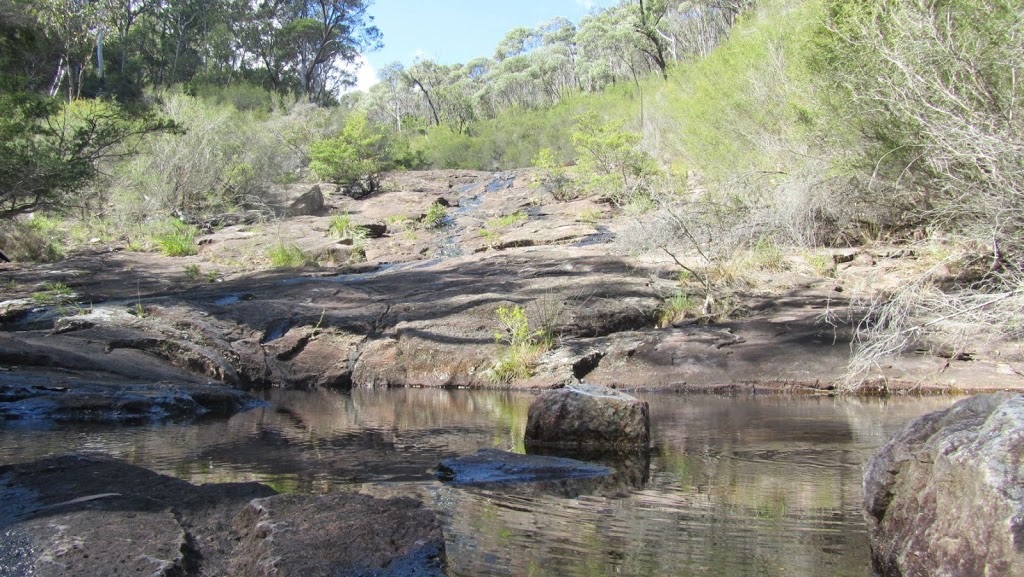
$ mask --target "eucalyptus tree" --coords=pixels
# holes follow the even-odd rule
[[[58,60],[52,64],[54,72],[49,90],[51,96],[55,96],[66,79],[66,96],[69,101],[80,97],[82,89],[82,81],[95,44],[95,31],[101,23],[101,13],[99,4],[86,0],[36,0],[32,5],[32,10],[44,32],[54,41],[58,49]]]
[[[668,52],[668,44],[664,34],[659,28],[668,11],[668,6],[665,0],[637,0],[635,16],[633,27],[637,34],[637,42],[639,49],[645,53],[658,68],[664,80],[668,81],[666,52]]]

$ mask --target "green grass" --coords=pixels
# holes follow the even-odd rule
[[[280,243],[268,249],[268,257],[272,268],[301,268],[313,264],[304,251],[298,246]]]
[[[164,255],[171,257],[191,256],[198,253],[198,247],[195,240],[198,230],[194,227],[176,220],[171,220],[164,228],[164,230],[154,235],[154,240]]]
[[[522,211],[518,211],[514,213],[500,217],[488,219],[485,224],[486,227],[493,230],[503,228],[507,228],[519,223],[524,222],[528,220],[528,215]]]
[[[659,326],[663,328],[671,325],[687,315],[695,311],[699,308],[699,303],[693,300],[690,295],[681,291],[679,291],[664,300],[659,317]]]
[[[532,331],[526,309],[518,305],[499,307],[496,312],[503,329],[495,334],[495,341],[506,345],[501,355],[488,370],[487,374],[492,383],[507,384],[515,380],[527,378],[533,375],[533,368],[538,358],[553,345],[553,336],[543,331]]]
[[[357,228],[351,218],[350,213],[345,213],[331,216],[329,221],[328,232],[331,236],[342,238],[349,238]]]
[[[32,300],[41,304],[65,304],[73,300],[74,294],[70,287],[66,284],[61,282],[44,282],[40,291],[33,292],[31,295]]]

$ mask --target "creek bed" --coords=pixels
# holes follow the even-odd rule
[[[280,491],[311,492],[357,491],[380,496],[413,495],[425,501],[443,520],[451,576],[596,576],[600,575],[749,576],[870,576],[867,541],[861,511],[861,463],[894,432],[916,416],[950,406],[954,398],[910,398],[874,399],[774,396],[727,397],[696,395],[640,394],[651,402],[652,446],[649,460],[630,461],[613,481],[600,484],[517,485],[484,487],[449,486],[434,479],[431,469],[442,459],[470,454],[485,446],[521,452],[530,393],[406,389],[402,390],[357,390],[352,393],[277,391],[267,393],[267,405],[220,421],[135,427],[18,428],[14,421],[0,427],[0,462],[9,463],[69,452],[100,452],[196,483],[260,480]]]

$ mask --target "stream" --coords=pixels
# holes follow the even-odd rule
[[[913,417],[952,405],[954,398],[860,398],[638,394],[651,402],[652,440],[649,462],[633,462],[630,470],[599,486],[547,485],[456,487],[435,480],[431,470],[442,458],[466,455],[486,446],[520,452],[530,393],[400,388],[396,390],[355,390],[350,393],[275,391],[266,392],[266,405],[224,420],[136,427],[19,427],[17,422],[0,423],[0,462],[9,463],[69,452],[100,452],[196,483],[260,480],[283,492],[357,491],[383,497],[410,495],[420,498],[439,514],[445,533],[450,576],[817,576],[870,576],[866,531],[860,510],[862,465],[873,451]]]

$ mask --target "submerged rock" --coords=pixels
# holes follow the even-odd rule
[[[409,575],[438,576],[444,575],[444,543],[436,516],[412,498],[382,499],[351,493],[324,496],[276,495],[272,488],[256,483],[229,483],[198,486],[109,458],[90,456],[65,456],[0,467],[0,574],[45,576],[154,575],[189,577],[216,575],[227,577],[352,575],[370,577]]]
[[[1005,577],[1024,575],[1024,455],[1024,395],[998,394],[969,398],[947,409],[916,419],[879,450],[868,463],[864,477],[865,507],[874,570],[882,577],[925,576],[970,576]]]
[[[473,455],[443,460],[437,467],[436,474],[441,480],[465,485],[472,485],[506,483],[522,483],[542,481],[597,478],[612,475],[612,470],[607,467],[567,458],[536,455],[524,455],[493,449],[482,449]]]
[[[625,393],[603,386],[581,384],[544,392],[535,399],[529,407],[525,441],[528,446],[622,447],[631,446],[647,448],[650,438],[650,423],[648,403]]]

